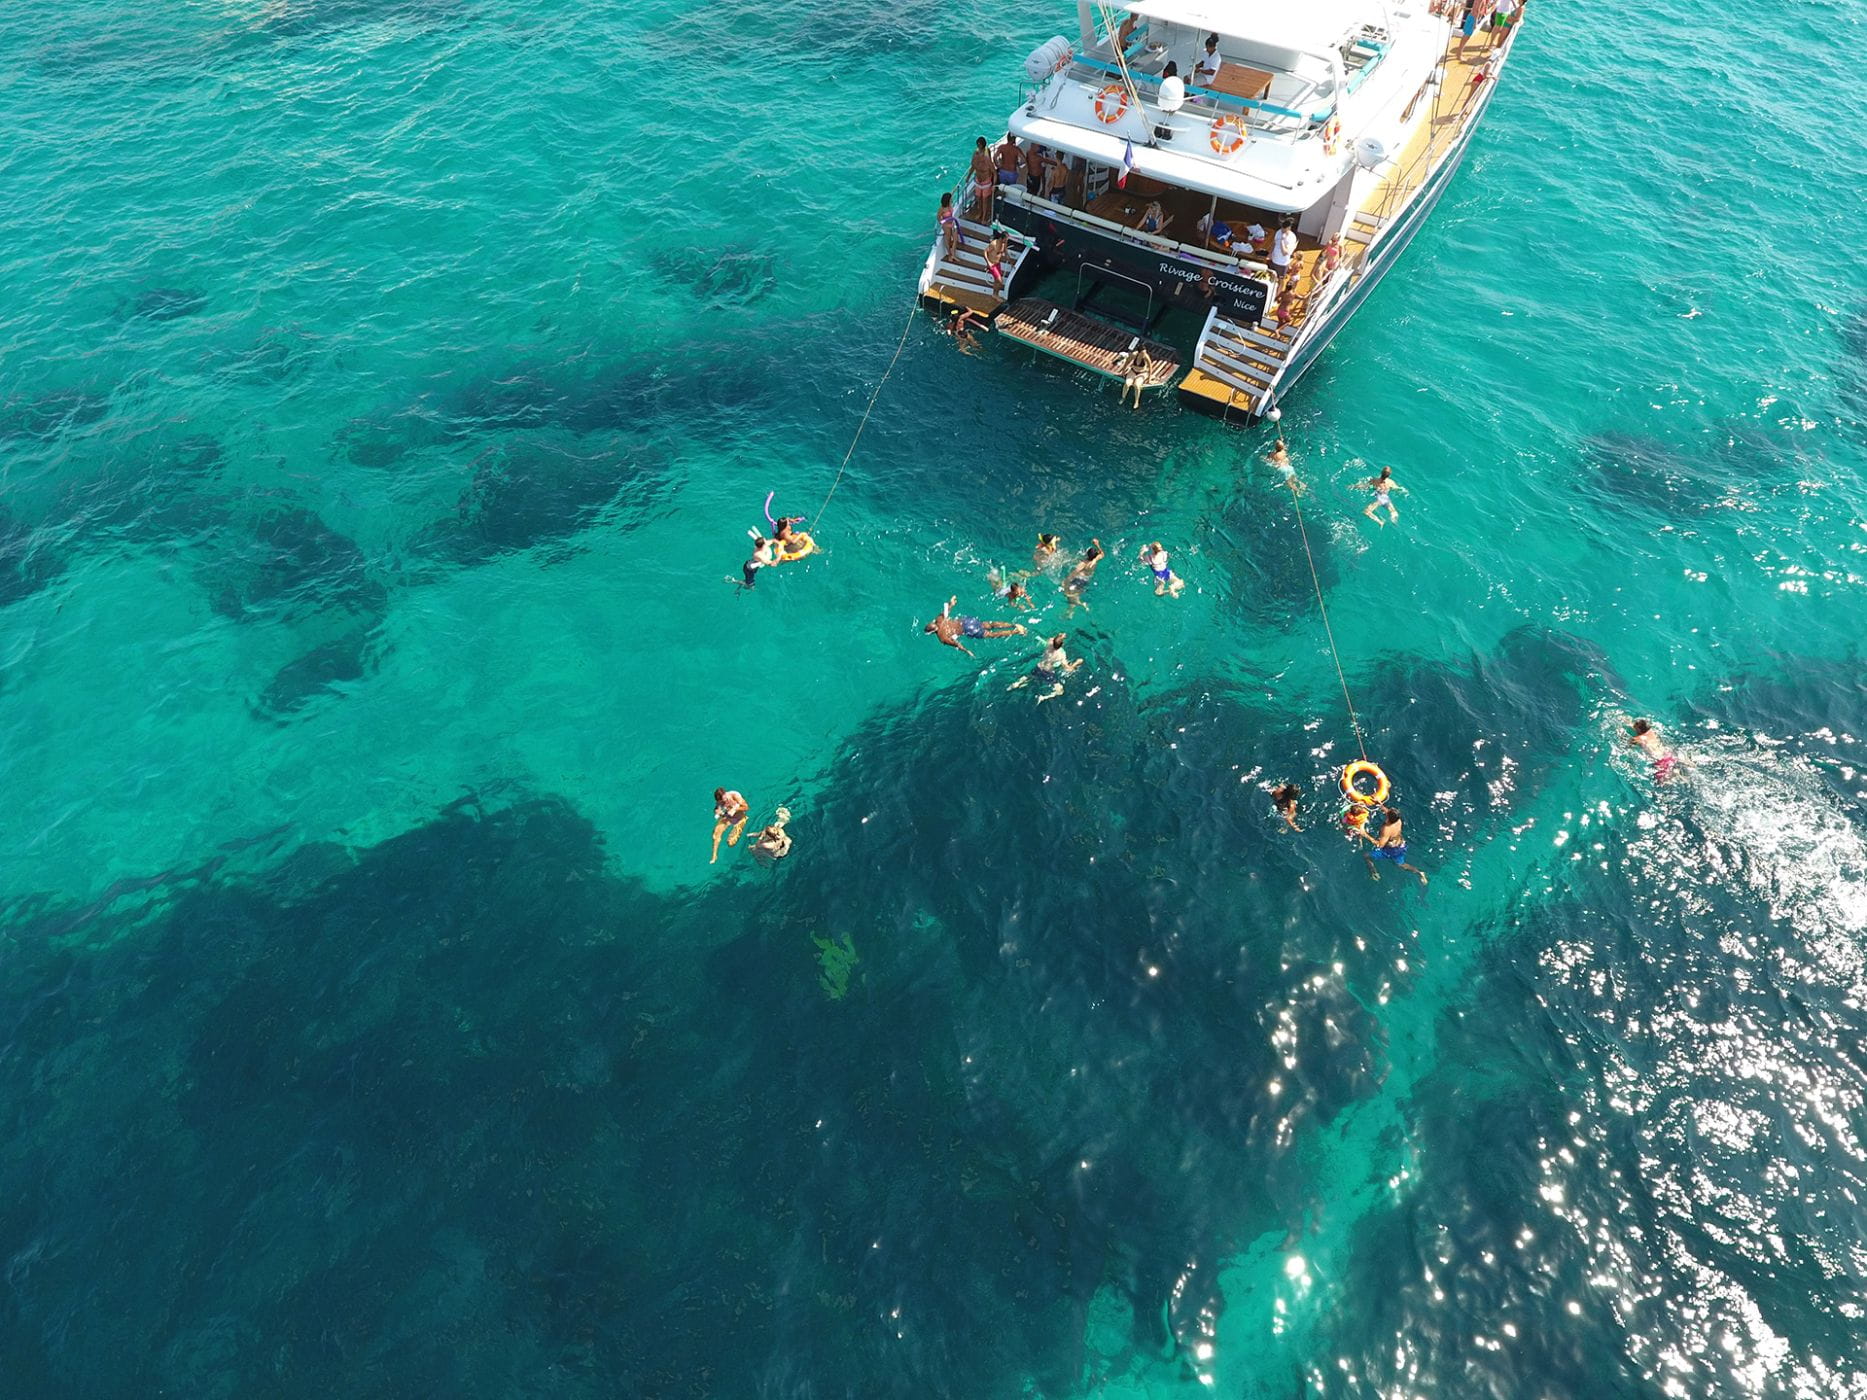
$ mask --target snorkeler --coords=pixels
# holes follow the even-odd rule
[[[1669,752],[1659,738],[1657,730],[1650,720],[1641,717],[1633,723],[1628,739],[1630,746],[1637,748],[1652,759],[1652,776],[1656,785],[1665,782],[1679,760]]]
[[[1383,824],[1377,837],[1369,834],[1363,826],[1348,828],[1372,843],[1374,850],[1364,853],[1373,879],[1379,880],[1380,876],[1374,862],[1378,859],[1390,860],[1396,863],[1399,869],[1414,872],[1424,886],[1428,881],[1426,874],[1406,862],[1407,850],[1400,813],[1392,807],[1383,807]]]
[[[715,807],[715,824],[712,834],[712,855],[710,863],[716,863],[721,836],[731,830],[726,840],[729,846],[735,845],[743,831],[750,809],[746,800],[739,792],[717,787],[714,795]]]
[[[777,543],[762,536],[755,530],[747,530],[754,543],[753,555],[743,565],[743,581],[738,585],[746,590],[755,587],[757,570],[777,564],[779,555],[779,547]],[[728,578],[727,582],[737,582]]]
[[[997,597],[1008,605],[1024,610],[1035,608],[1035,602],[1021,580],[1027,575],[1013,576],[994,567],[988,571],[988,583]]]
[[[1156,596],[1171,595],[1178,598],[1186,583],[1169,568],[1169,556],[1157,540],[1142,549],[1140,557],[1148,566],[1156,581]]]
[[[1278,786],[1272,790],[1271,795],[1274,809],[1294,832],[1301,832],[1302,828],[1298,825],[1296,820],[1300,791],[1296,785],[1287,783]]]
[[[1038,704],[1063,694],[1063,681],[1084,663],[1081,659],[1071,660],[1064,649],[1067,633],[1059,633],[1049,639],[1032,672],[1012,683],[1007,690],[1017,690],[1034,681],[1047,688],[1036,697]]]
[[[955,594],[943,608],[941,614],[923,628],[924,632],[936,635],[942,643],[960,650],[970,656],[974,655],[960,640],[961,636],[971,639],[995,639],[1024,634],[1026,630],[1022,625],[1004,621],[984,620],[972,616],[952,617],[951,608],[958,602]]]
[[[1397,492],[1405,494],[1405,490],[1393,479],[1391,468],[1384,466],[1376,477],[1362,483],[1363,488],[1374,492],[1374,499],[1364,510],[1364,515],[1383,526],[1389,522],[1380,519],[1376,511],[1385,506],[1392,522],[1398,523],[1398,512],[1392,502],[1390,493]]]
[[[1092,538],[1091,544],[1063,582],[1062,589],[1068,600],[1071,613],[1077,606],[1088,607],[1081,596],[1093,579],[1096,567],[1104,554],[1098,539]]]
[[[793,839],[785,829],[792,816],[787,807],[780,806],[775,809],[773,821],[758,833],[751,844],[751,850],[754,856],[764,861],[775,862],[784,858],[791,851]]]
[[[1039,533],[1033,554],[1032,561],[1035,570],[1046,571],[1059,561],[1061,552],[1060,537],[1053,533]]]

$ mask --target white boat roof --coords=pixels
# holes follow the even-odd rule
[[[1380,6],[1365,0],[1240,0],[1139,0],[1124,7],[1128,12],[1144,19],[1186,26],[1296,52],[1323,54],[1333,49],[1350,30],[1380,18]]]

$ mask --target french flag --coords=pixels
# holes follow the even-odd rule
[[[1125,188],[1126,182],[1130,172],[1137,166],[1131,140],[1125,140],[1120,172],[1117,178],[1117,188]]]

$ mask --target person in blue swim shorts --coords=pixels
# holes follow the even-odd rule
[[[1407,850],[1400,813],[1391,806],[1382,809],[1383,822],[1378,835],[1370,835],[1365,827],[1350,828],[1371,842],[1373,849],[1365,854],[1372,878],[1378,880],[1381,876],[1374,862],[1378,859],[1393,861],[1400,870],[1415,872],[1424,886],[1428,881],[1427,874],[1406,862]]]
[[[943,608],[941,614],[924,627],[924,632],[936,635],[943,644],[953,647],[970,656],[974,655],[959,639],[994,639],[1024,634],[1026,630],[1022,625],[1006,621],[985,620],[972,616],[953,617],[951,610],[958,600],[955,594]]]

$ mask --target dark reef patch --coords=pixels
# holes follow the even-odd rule
[[[30,398],[12,397],[0,409],[0,439],[15,438],[50,441],[68,432],[94,424],[109,413],[109,398],[80,388],[46,392]]]
[[[659,250],[650,259],[651,267],[663,280],[689,288],[703,304],[716,309],[751,306],[776,290],[778,283],[775,257],[744,246],[706,247],[687,245]]]
[[[45,588],[63,572],[67,564],[65,552],[57,548],[40,532],[22,524],[5,507],[0,507],[0,608],[33,595]]]
[[[161,322],[181,319],[194,315],[206,305],[206,296],[196,291],[182,288],[150,288],[139,293],[129,302],[127,314],[132,317]]]
[[[607,451],[585,443],[571,443],[519,436],[483,454],[476,463],[454,518],[430,526],[417,543],[421,548],[456,564],[475,564],[505,553],[563,540],[588,527],[613,504],[626,511],[628,526],[642,521],[658,504],[669,485],[666,463],[658,457],[631,451],[632,443]]]
[[[251,522],[250,533],[244,540],[230,541],[208,593],[216,611],[232,618],[289,617],[308,610],[338,609],[371,617],[380,614],[386,599],[386,589],[372,576],[363,553],[354,541],[327,526],[315,512],[296,506],[281,506],[261,511]]]

